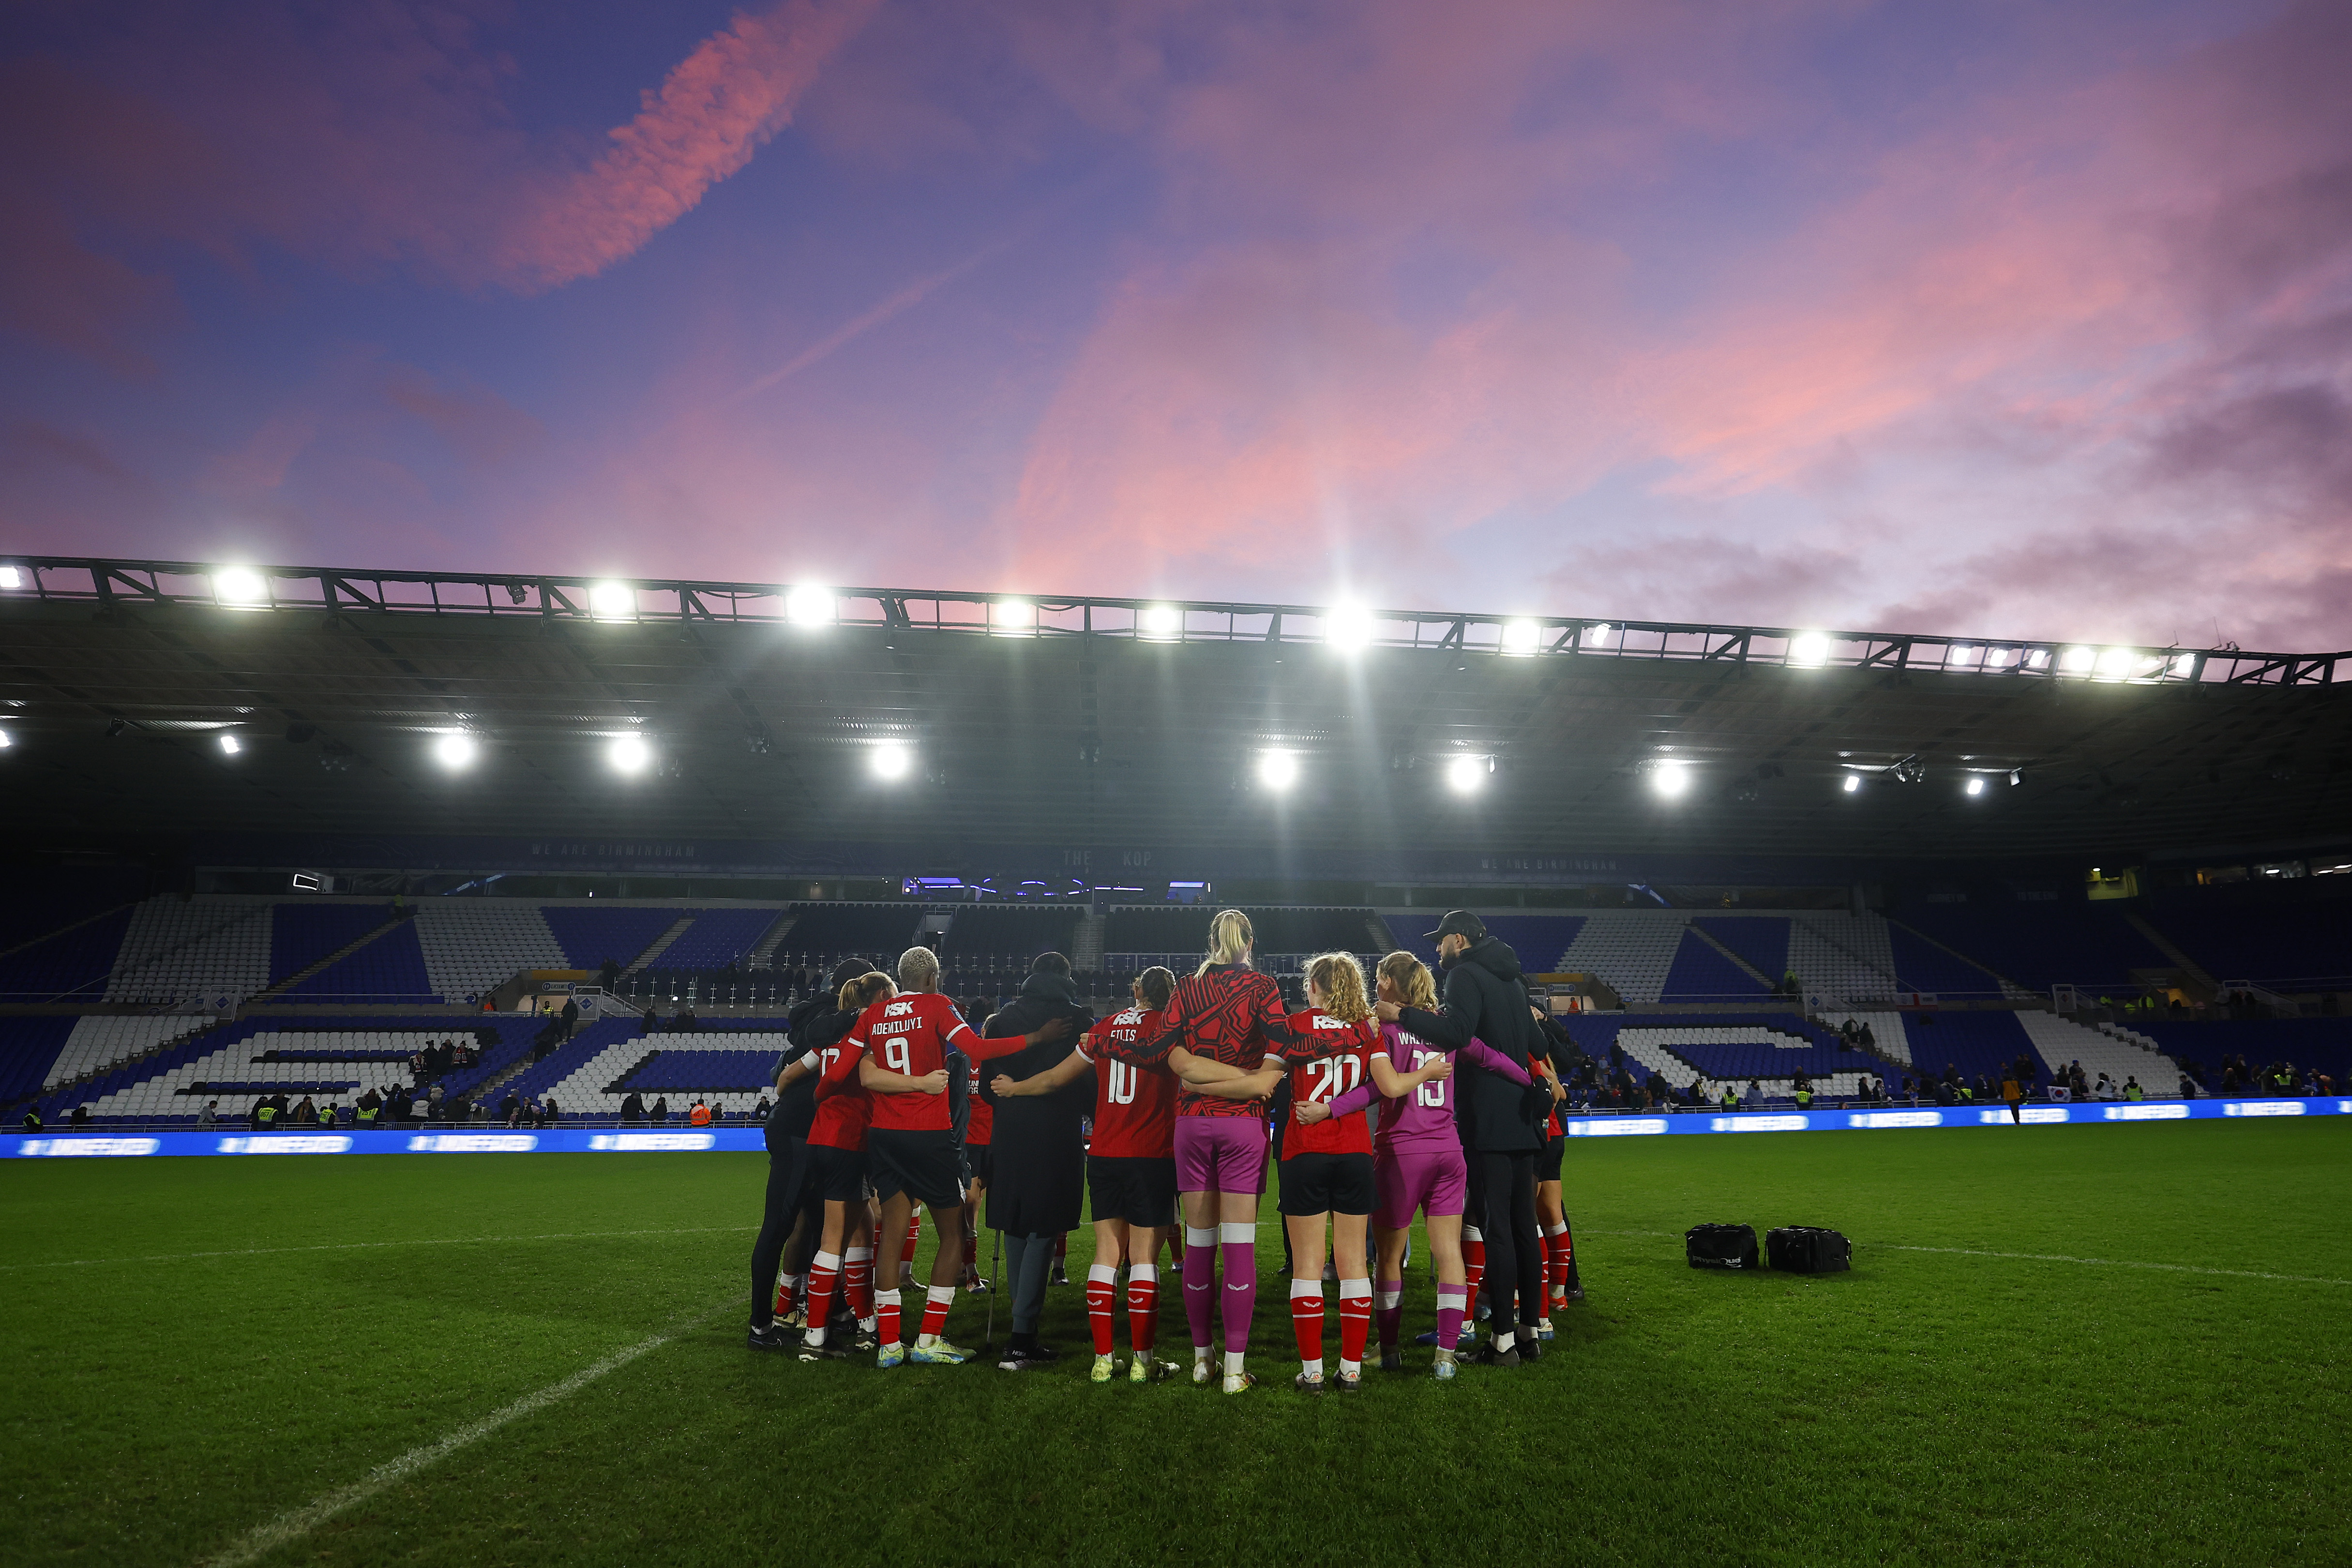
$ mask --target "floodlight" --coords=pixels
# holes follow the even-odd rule
[[[2094,668],[2096,658],[2095,651],[2089,647],[2078,646],[2066,649],[2061,659],[2061,668],[2068,672],[2087,673]]]
[[[1671,798],[1680,796],[1686,790],[1689,781],[1687,765],[1678,763],[1662,763],[1654,768],[1651,777],[1652,785],[1659,795]]]
[[[1803,667],[1819,667],[1826,662],[1830,650],[1830,642],[1827,637],[1815,631],[1800,634],[1790,644],[1786,658],[1790,664]]]
[[[13,565],[0,565],[0,589],[14,589],[21,586],[22,579],[20,569]]]
[[[2105,650],[2099,657],[2098,670],[2103,678],[2113,679],[2126,679],[2131,674],[2135,659],[2134,650],[2117,647]]]
[[[1327,608],[1322,615],[1324,639],[1333,648],[1352,651],[1368,644],[1373,635],[1373,618],[1369,611],[1359,605],[1342,605]]]
[[[234,604],[258,604],[268,598],[268,584],[260,574],[247,568],[231,567],[214,572],[212,581],[216,601]]]
[[[442,735],[436,742],[434,748],[435,756],[443,765],[453,770],[462,769],[474,763],[478,752],[478,742],[472,735],[460,732]]]
[[[1857,793],[1861,789],[1863,782],[1862,777],[1857,773],[1848,773],[1843,781],[1843,789],[1847,793]]]
[[[889,781],[895,781],[907,775],[911,766],[912,757],[908,746],[896,742],[886,742],[874,749],[871,759],[872,770],[877,777]]]
[[[243,748],[237,735],[224,732],[217,737],[220,748],[224,753],[232,756],[238,755]]]
[[[1971,796],[1978,796],[1985,794],[1986,784],[1985,780],[1980,776],[1969,776],[1965,785],[1965,793]]]
[[[1297,759],[1292,752],[1276,750],[1260,752],[1256,769],[1258,780],[1268,788],[1279,791],[1287,789],[1296,782],[1298,772]]]
[[[635,611],[635,591],[628,584],[621,582],[606,581],[591,585],[589,602],[593,615],[608,617],[627,617]]]
[[[1540,638],[1540,629],[1535,622],[1527,620],[1513,620],[1504,624],[1501,630],[1501,644],[1504,654],[1513,656],[1528,656],[1536,653]]]
[[[2189,653],[2175,655],[2170,663],[2170,673],[2177,678],[2188,678],[2195,673],[2196,655]]]
[[[1018,599],[1003,599],[992,602],[990,608],[990,630],[992,635],[1013,637],[1034,635],[1036,625],[1036,612],[1034,605],[1028,601]]]
[[[835,614],[835,596],[830,589],[812,584],[800,584],[790,589],[785,597],[786,616],[793,625],[814,626],[825,624],[834,619]]]
[[[633,734],[625,734],[614,739],[608,747],[608,760],[618,772],[632,774],[642,771],[652,759],[651,750],[642,737]]]
[[[1492,758],[1479,756],[1463,755],[1453,758],[1446,766],[1445,774],[1447,784],[1455,793],[1466,795],[1476,792],[1483,784],[1492,769]]]
[[[1139,625],[1143,636],[1158,639],[1172,638],[1181,634],[1183,625],[1182,612],[1176,605],[1159,604],[1145,606],[1139,614]]]
[[[13,739],[8,731],[0,728],[0,750],[7,749],[13,745]]]

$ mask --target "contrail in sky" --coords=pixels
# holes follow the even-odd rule
[[[747,384],[727,401],[732,404],[772,387],[826,358],[868,331],[921,302],[936,290],[991,259],[1010,247],[1019,236],[1008,236],[989,245],[946,269],[910,283],[839,327],[780,366]]]

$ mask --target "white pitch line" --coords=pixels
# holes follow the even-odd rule
[[[578,1233],[552,1233],[527,1236],[437,1237],[196,1252],[173,1255],[56,1260],[0,1266],[0,1273],[58,1268],[171,1262],[202,1259],[423,1246],[509,1244],[551,1241],[727,1233],[758,1229],[751,1226],[672,1228]]]
[[[359,1482],[328,1493],[263,1525],[215,1556],[201,1561],[205,1568],[239,1568],[307,1534],[333,1517],[369,1500],[408,1477],[475,1443],[506,1425],[561,1401],[598,1380],[671,1342],[681,1333],[739,1304],[732,1299],[718,1308],[611,1354],[557,1383],[530,1393],[488,1416],[410,1451],[373,1469]]]
[[[1880,1243],[1857,1243],[1884,1249],[2129,1268],[2279,1281],[2352,1287],[2352,1280],[2338,1279],[2132,1260],[2109,1259],[2063,1255],[2040,1255],[2011,1252]]]
[[[2286,1282],[2352,1286],[2350,1279],[2143,1261],[1909,1245],[1856,1240],[1853,1246],[1890,1250],[2132,1268]],[[1611,1230],[1591,1227],[1585,1234],[1674,1239],[1675,1233],[1642,1230]]]

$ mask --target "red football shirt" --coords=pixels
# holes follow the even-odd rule
[[[1097,1087],[1089,1153],[1112,1158],[1172,1158],[1173,1121],[1180,1085],[1164,1066],[1139,1064],[1129,1058],[1134,1047],[1155,1039],[1160,1032],[1161,1012],[1132,1007],[1097,1023],[1076,1049],[1094,1066]]]
[[[870,1005],[842,1042],[843,1048],[853,1055],[870,1054],[881,1067],[908,1077],[920,1078],[945,1068],[950,1048],[960,1048],[977,1060],[981,1042],[946,996],[934,993],[908,993]],[[910,1090],[873,1092],[873,1128],[898,1131],[951,1131],[952,1118],[949,1094]]]
[[[1377,1023],[1368,1019],[1351,1025],[1316,1009],[1290,1016],[1287,1021],[1299,1044],[1283,1052],[1269,1052],[1266,1060],[1279,1060],[1292,1068],[1290,1079],[1294,1102],[1327,1103],[1365,1081],[1370,1052],[1383,1046]],[[1283,1129],[1283,1159],[1305,1153],[1372,1153],[1372,1139],[1363,1115],[1335,1115],[1310,1125],[1293,1121]]]
[[[838,1042],[814,1052],[819,1077],[814,1091],[815,1110],[806,1142],[857,1152],[864,1150],[873,1110],[871,1098],[857,1079],[857,1066],[863,1053],[847,1049]]]
[[[1169,1006],[1161,1013],[1160,1037],[1139,1047],[1138,1059],[1158,1063],[1178,1044],[1198,1056],[1255,1072],[1267,1056],[1297,1043],[1284,1009],[1278,986],[1272,979],[1239,965],[1221,965],[1201,974],[1179,978]],[[1264,1118],[1265,1101],[1212,1096],[1181,1089],[1176,1114]]]
[[[993,1107],[982,1094],[982,1063],[980,1058],[967,1054],[968,1068],[966,1128],[963,1142],[966,1147],[986,1147],[992,1142]]]

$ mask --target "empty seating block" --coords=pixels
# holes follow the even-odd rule
[[[2218,982],[2246,981],[2286,994],[2352,988],[2352,902],[2341,899],[2282,906],[2173,904],[2149,912],[2148,920],[2177,947]]]
[[[813,903],[798,906],[796,919],[783,944],[785,952],[822,962],[853,954],[866,956],[890,964],[906,947],[912,945],[925,910],[921,904],[879,904]],[[658,961],[667,967],[672,959],[667,951]]]
[[[781,908],[704,910],[696,914],[693,923],[657,957],[662,968],[685,971],[721,970],[740,963],[783,912]]]
[[[524,970],[570,968],[564,953],[536,904],[493,899],[433,899],[420,902],[414,923],[428,983],[426,990],[455,1001],[492,992]]]
[[[0,958],[0,998],[35,1002],[81,996],[96,1001],[101,994],[134,913],[124,908]]]
[[[403,921],[361,948],[285,992],[287,998],[309,997],[371,1001],[415,1002],[438,1000],[440,994],[432,989],[420,948],[415,921]]]
[[[394,911],[388,902],[343,903],[285,901],[273,908],[268,970],[270,984],[279,984],[352,943],[388,921]]]
[[[613,907],[541,906],[541,915],[571,968],[598,970],[608,958],[625,967],[676,923],[683,911],[670,907],[616,906]]]
[[[1661,989],[1660,1001],[1714,1001],[1763,995],[1769,987],[1710,943],[1696,931],[1685,929]]]
[[[1791,921],[1785,916],[1727,916],[1704,915],[1694,917],[1693,922],[1774,983],[1788,972]]]
[[[143,900],[134,910],[104,994],[106,1000],[165,1005],[187,1001],[235,1002],[267,985],[270,946],[270,903],[265,900],[230,896],[166,896]]]
[[[47,1084],[54,1083],[60,1076],[54,1068],[80,1019],[68,1016],[0,1016],[0,1108],[10,1108],[35,1096]]]
[[[1069,955],[1079,915],[1075,908],[973,905],[956,909],[950,927],[940,945],[942,955],[953,962],[973,955],[1005,956],[1026,961],[1049,951]]]
[[[2091,991],[2137,989],[2133,969],[2170,968],[2170,961],[2128,921],[2122,910],[2098,903],[2004,901],[1996,903],[1925,904],[1903,908],[1898,918],[2006,979],[2033,991],[2047,993],[2056,984],[2072,984]]]

